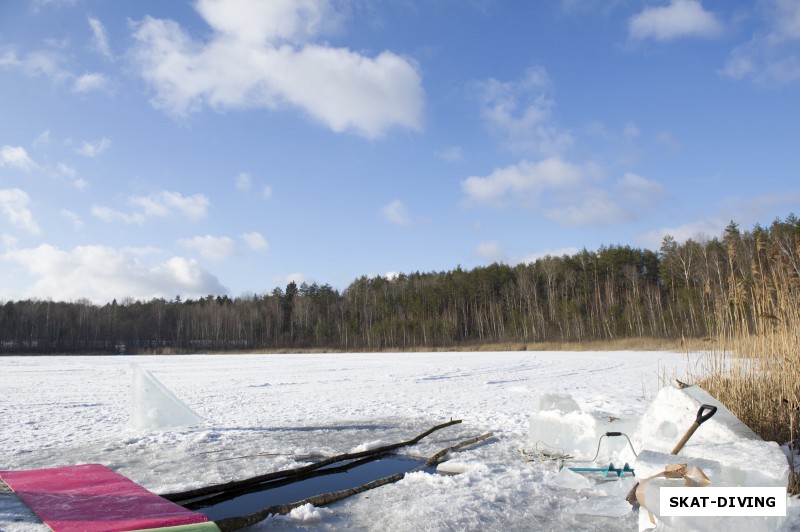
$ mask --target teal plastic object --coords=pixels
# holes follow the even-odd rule
[[[587,472],[596,473],[601,473],[604,477],[608,477],[611,474],[615,474],[619,477],[621,477],[626,473],[630,473],[635,476],[634,469],[630,467],[626,462],[622,468],[615,467],[613,463],[606,467],[568,467],[569,470],[581,473]]]

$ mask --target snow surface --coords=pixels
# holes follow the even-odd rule
[[[529,420],[543,394],[570,394],[584,411],[597,416],[629,417],[642,415],[659,389],[659,374],[682,376],[687,356],[668,352],[484,352],[476,353],[395,353],[373,354],[66,357],[0,357],[0,469],[25,469],[100,462],[157,493],[176,491],[306,464],[322,457],[409,439],[434,425],[455,418],[465,422],[437,432],[399,453],[424,457],[455,443],[491,431],[495,437],[450,454],[453,475],[412,472],[400,481],[322,508],[300,507],[287,516],[269,518],[252,530],[638,530],[638,515],[621,504],[634,479],[607,482],[603,477],[582,477],[587,483],[546,463],[524,461],[519,450],[528,446]],[[130,428],[133,362],[147,370],[206,421],[192,428],[146,431]],[[47,531],[13,494],[0,492],[0,531]],[[800,504],[792,499],[783,529],[800,531]]]

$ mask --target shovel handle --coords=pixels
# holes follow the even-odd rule
[[[703,423],[712,417],[717,411],[717,407],[712,405],[704,404],[700,407],[697,413],[696,421],[695,422],[699,425]],[[704,411],[708,411],[705,414]]]
[[[698,411],[696,419],[684,436],[676,445],[670,453],[676,456],[694,433],[700,425],[712,417],[717,412],[717,407],[715,406],[703,404]]]

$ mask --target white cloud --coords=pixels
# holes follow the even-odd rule
[[[623,222],[632,217],[629,212],[604,189],[589,189],[584,191],[579,195],[571,197],[568,203],[560,206],[548,207],[542,211],[545,217],[561,225],[569,227],[578,227],[592,225],[609,225]]]
[[[58,171],[62,176],[74,179],[78,176],[77,170],[69,164],[61,162],[57,165]]]
[[[764,3],[767,19],[765,23],[766,29],[756,32],[748,42],[737,47],[732,51],[720,73],[733,79],[749,79],[760,85],[771,86],[784,86],[800,81],[800,3],[795,0],[772,0]]]
[[[51,141],[51,134],[50,130],[46,130],[39,134],[34,141],[33,144],[34,147],[39,147],[49,145]]]
[[[205,195],[200,194],[196,194],[189,196],[183,196],[181,193],[169,191],[162,191],[146,196],[134,196],[130,198],[130,203],[139,207],[143,210],[144,215],[150,217],[166,217],[176,212],[187,218],[195,220],[201,219],[206,217],[210,201]]]
[[[111,144],[111,140],[104,137],[102,139],[93,142],[85,141],[75,150],[76,153],[84,157],[91,158],[97,157],[109,148]]]
[[[328,29],[326,25],[335,22],[336,17],[329,0],[272,0],[268,2],[255,2],[248,0],[198,0],[197,9],[210,26],[222,34],[234,36],[242,41],[260,44],[267,42],[303,42]]]
[[[623,132],[623,136],[627,138],[636,138],[640,136],[640,131],[638,127],[635,123],[631,122],[627,122],[624,127]]]
[[[246,246],[252,250],[257,251],[263,251],[268,249],[269,245],[266,239],[258,232],[241,233],[240,237],[244,242]]]
[[[645,8],[642,12],[635,15],[629,20],[629,35],[635,39],[653,39],[659,41],[668,41],[683,37],[717,37],[722,33],[723,25],[712,12],[706,11],[698,0],[671,0],[668,6]]]
[[[85,224],[80,218],[78,214],[72,211],[66,209],[62,209],[59,211],[60,215],[72,223],[73,228],[77,231],[83,228]]]
[[[75,7],[77,0],[33,0],[31,3],[31,8],[33,12],[38,12],[41,8],[49,6],[56,6]]]
[[[561,248],[553,249],[532,253],[526,256],[521,262],[526,264],[535,262],[536,260],[548,257],[561,257],[565,255],[571,256],[581,252],[577,247],[565,247]]]
[[[15,248],[17,244],[18,240],[15,236],[5,233],[0,236],[0,243],[2,243],[3,249],[10,250]]]
[[[496,262],[502,261],[504,257],[504,252],[502,247],[498,241],[492,240],[494,241],[483,242],[478,244],[475,249],[475,253],[484,260]]]
[[[457,162],[463,159],[463,149],[459,146],[453,146],[436,152],[435,153],[436,156],[448,162]]]
[[[14,49],[6,50],[0,58],[0,66],[7,67],[19,68],[27,75],[33,77],[44,76],[55,82],[61,82],[74,77],[74,76],[64,65],[66,61],[62,54],[48,50],[31,52],[20,58]]]
[[[35,170],[38,166],[30,157],[27,152],[23,147],[16,147],[5,145],[0,148],[0,166],[5,167],[15,167],[27,171]]]
[[[664,195],[665,191],[664,187],[656,181],[646,179],[634,173],[628,172],[618,181],[618,187],[622,197],[640,206],[651,204]]]
[[[510,201],[521,201],[525,203],[536,203],[543,192],[547,190],[563,188],[573,186],[583,181],[587,173],[586,169],[556,157],[552,157],[535,163],[523,161],[515,165],[497,169],[487,176],[471,176],[461,182],[462,189],[466,196],[468,203],[497,205]]]
[[[79,76],[73,71],[70,59],[62,52],[58,50],[39,50],[27,53],[20,57],[14,48],[6,50],[0,54],[0,67],[20,69],[25,75],[32,77],[42,76],[58,84],[71,84],[73,93],[85,93],[96,90],[106,90],[110,83],[106,76],[100,73],[85,73]],[[62,47],[56,43],[52,45]]]
[[[479,97],[482,107],[482,114],[492,130],[503,136],[508,147],[515,151],[537,153],[546,156],[552,156],[565,152],[573,143],[573,138],[569,133],[561,131],[553,124],[552,113],[555,103],[550,94],[552,84],[544,68],[538,67],[529,69],[522,80],[511,82],[503,82],[493,79],[477,84]]]
[[[29,208],[30,198],[26,192],[18,188],[11,189],[0,189],[0,212],[8,221],[11,225],[24,230],[33,235],[39,235],[41,231],[33,216]]]
[[[416,129],[421,127],[424,95],[419,74],[411,61],[388,51],[369,57],[344,48],[336,48],[311,42],[322,30],[332,11],[329,2],[318,0],[261,2],[257,0],[202,0],[197,3],[198,12],[214,31],[206,42],[196,41],[175,22],[147,17],[137,25],[134,36],[137,43],[134,54],[142,76],[154,90],[153,105],[175,116],[182,117],[208,106],[217,109],[231,109],[296,107],[335,132],[352,131],[369,138],[378,137],[394,125]]]
[[[92,31],[93,39],[93,48],[105,57],[110,59],[112,56],[110,46],[106,29],[99,19],[92,17],[88,17],[88,22]]]
[[[605,182],[599,168],[593,164],[579,165],[557,158],[551,158],[534,163],[526,161],[496,170],[486,177],[471,176],[460,183],[468,205],[499,207],[517,205],[535,209],[544,217],[561,225],[572,227],[591,225],[605,225],[621,223],[641,214],[644,208],[658,200],[665,192],[661,184],[630,172],[625,174],[615,182]]]
[[[235,255],[238,251],[235,243],[230,237],[217,237],[209,235],[198,236],[188,239],[182,239],[177,242],[185,248],[198,252],[203,257],[213,260],[225,260]]]
[[[638,239],[643,245],[650,249],[660,249],[664,236],[669,235],[675,238],[676,242],[684,242],[689,239],[700,240],[706,236],[717,237],[721,236],[730,220],[717,217],[711,217],[702,219],[675,226],[662,228],[650,231],[643,234]]]
[[[674,136],[668,131],[659,131],[656,135],[657,142],[669,150],[673,152],[680,152],[682,149],[682,143]]]
[[[236,190],[245,192],[250,190],[252,183],[252,179],[250,174],[246,172],[242,172],[236,176],[235,181],[235,186]]]
[[[80,93],[85,93],[97,90],[105,90],[108,88],[109,82],[105,75],[98,73],[87,73],[78,77],[77,77],[73,85],[73,92]]]
[[[79,190],[85,190],[89,185],[88,181],[78,176],[78,172],[71,166],[65,163],[59,163],[57,167],[59,175],[68,179],[72,185]]]
[[[127,223],[144,224],[148,218],[162,218],[177,214],[192,220],[198,220],[206,217],[210,201],[207,197],[201,194],[196,194],[189,196],[185,196],[178,192],[166,191],[159,191],[146,196],[131,196],[128,202],[140,210],[130,214],[101,205],[94,204],[91,208],[92,215],[106,222],[121,221]]]
[[[135,223],[140,225],[145,223],[146,219],[141,213],[128,214],[102,205],[92,204],[90,211],[93,216],[105,222],[109,222],[121,221],[125,223]]]
[[[305,282],[308,283],[309,279],[305,274],[297,272],[288,274],[285,278],[287,284],[291,282],[295,282],[298,286]]]
[[[272,187],[268,185],[264,185],[262,188],[262,193],[261,195],[264,200],[269,200],[272,196],[273,190],[272,192]]]
[[[387,221],[393,224],[400,225],[409,225],[411,221],[409,214],[405,205],[399,200],[394,200],[382,207],[381,212],[382,217]]]
[[[67,301],[85,298],[100,304],[127,297],[146,300],[157,297],[173,298],[177,292],[187,297],[197,297],[202,295],[228,293],[216,277],[200,267],[195,260],[179,257],[172,257],[164,262],[147,264],[140,261],[140,257],[132,256],[124,251],[100,245],[79,246],[69,250],[63,250],[48,243],[34,248],[8,250],[0,257],[7,262],[21,266],[27,274],[35,279],[32,285],[16,288],[14,298],[33,297]]]

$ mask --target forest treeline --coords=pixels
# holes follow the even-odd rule
[[[732,221],[721,239],[691,239],[681,243],[668,235],[657,252],[618,244],[514,266],[497,263],[468,270],[402,274],[392,278],[362,276],[341,292],[328,285],[290,283],[269,293],[245,297],[209,296],[198,299],[123,300],[97,306],[87,300],[68,302],[41,300],[8,301],[0,307],[0,353],[191,352],[298,349],[371,350],[453,346],[503,342],[577,341],[640,337],[675,338],[713,335],[717,313],[739,306],[744,309],[758,260],[774,261],[800,278],[800,218],[791,216],[744,232]]]

